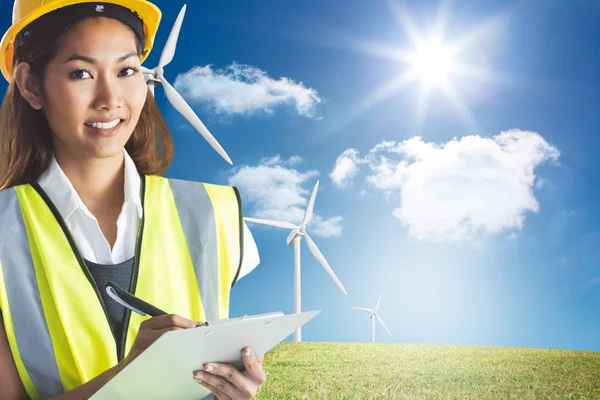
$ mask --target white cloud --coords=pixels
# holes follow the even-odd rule
[[[341,216],[337,216],[324,219],[318,215],[313,215],[313,218],[308,229],[307,230],[312,238],[312,236],[324,237],[322,238],[340,236],[342,232],[342,223],[343,219]]]
[[[266,157],[260,160],[259,165],[267,166],[278,165],[284,166],[286,165],[293,166],[299,164],[304,160],[298,156],[292,156],[287,160],[282,160],[281,156],[278,154],[272,157]]]
[[[247,202],[244,206],[244,216],[267,219],[288,221],[297,224],[301,223],[311,194],[319,174],[315,169],[302,172],[292,168],[287,168],[286,165],[296,164],[303,159],[294,155],[287,161],[282,160],[280,156],[276,156],[262,159],[260,163],[255,166],[246,165],[236,169],[229,179],[230,184],[238,187],[242,195]],[[342,235],[342,216],[337,216],[325,218],[316,213],[319,207],[319,193],[318,191],[312,219],[307,230],[311,236],[320,237],[329,237]],[[252,213],[248,210],[252,208]]]
[[[301,157],[297,156],[291,156],[289,160],[290,165],[296,165],[302,162],[303,161]]]
[[[411,236],[421,240],[444,241],[465,241],[506,230],[521,230],[527,212],[537,212],[540,206],[533,194],[533,187],[542,188],[533,171],[542,163],[559,158],[559,151],[535,132],[515,130],[509,130],[491,138],[468,136],[439,144],[424,142],[419,136],[400,142],[382,142],[369,151],[362,161],[368,163],[370,173],[366,179],[370,185],[382,191],[392,199],[398,198],[400,205],[392,213],[407,226]],[[358,153],[351,153],[358,158]]]
[[[281,158],[279,154],[276,154],[278,155],[268,158],[264,158],[261,160],[261,164],[264,165],[268,166],[277,164],[281,162]]]
[[[293,80],[285,77],[274,79],[268,76],[266,72],[249,65],[234,63],[225,68],[214,70],[211,65],[203,66],[196,66],[187,72],[177,76],[174,85],[180,94],[191,101],[204,104],[218,113],[231,114],[249,114],[258,111],[272,113],[275,106],[286,104],[292,104],[301,116],[314,117],[315,105],[322,101],[317,91]]]
[[[334,170],[330,173],[330,177],[335,184],[340,187],[348,186],[358,171],[358,164],[366,162],[359,157],[359,152],[355,149],[351,148],[346,150],[337,158]]]
[[[535,184],[535,188],[539,190],[541,190],[543,187],[545,183],[545,180],[539,177],[538,177]]]

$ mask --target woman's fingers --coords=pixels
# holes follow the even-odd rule
[[[200,384],[206,387],[220,399],[247,399],[251,398],[242,393],[234,384],[218,374],[217,369],[220,372],[225,372],[223,367],[227,364],[212,364],[213,368],[211,372],[203,371],[196,371],[194,374],[194,379]]]
[[[232,398],[217,389],[213,386],[204,381],[198,380],[198,383],[210,390],[219,400],[233,400]]]
[[[167,328],[155,330],[151,329],[140,330],[137,336],[133,347],[131,351],[133,356],[137,356],[157,340],[165,333],[169,331],[183,330],[183,328],[173,327],[167,327]]]
[[[168,328],[154,330],[154,334],[157,338],[161,336],[165,333],[171,331],[183,330],[185,328],[173,327],[166,327]]]
[[[145,328],[157,330],[166,328],[172,326],[184,329],[189,328],[195,327],[199,324],[194,321],[175,314],[169,314],[153,317],[144,321],[140,325],[140,329]]]
[[[247,348],[242,351],[242,355],[245,369],[243,373],[239,371],[230,364],[216,363],[211,363],[204,365],[204,370],[195,372],[194,377],[200,383],[205,383],[233,399],[250,399],[255,397],[258,389],[266,380],[266,375],[262,367],[263,357],[257,358],[251,349]]]
[[[258,384],[259,386],[265,383],[266,379],[266,374],[262,367],[263,357],[257,358],[252,349],[247,348],[242,351],[242,356],[245,368],[244,374],[254,382]]]
[[[125,366],[131,362],[140,354],[166,332],[171,331],[193,328],[199,325],[198,323],[176,314],[167,314],[153,317],[142,322],[139,330],[132,347],[129,351],[122,365]]]

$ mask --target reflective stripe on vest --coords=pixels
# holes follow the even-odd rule
[[[0,305],[7,335],[15,363],[24,386],[30,398],[50,397],[70,390],[94,378],[118,362],[116,343],[105,314],[104,307],[86,273],[86,267],[77,251],[73,251],[73,242],[63,230],[56,215],[32,185],[22,185],[0,192]],[[196,321],[229,318],[229,294],[241,266],[243,225],[239,195],[235,188],[150,176],[142,178],[143,215],[130,290],[137,296],[170,313],[178,314]],[[128,353],[143,321],[150,317],[127,312],[123,354]]]

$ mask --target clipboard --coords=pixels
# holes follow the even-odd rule
[[[196,382],[193,378],[193,372],[201,369],[206,362],[214,362],[231,364],[239,370],[243,369],[241,350],[245,347],[251,347],[258,358],[263,355],[307,322],[316,316],[321,310],[284,315],[280,312],[213,321],[207,321],[209,325],[165,333],[90,398],[90,400],[117,400],[134,399],[157,400],[171,399],[186,400],[215,399],[214,395],[206,388]]]

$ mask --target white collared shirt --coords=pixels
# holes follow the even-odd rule
[[[117,264],[134,257],[138,224],[143,212],[140,195],[140,178],[134,162],[124,148],[124,202],[119,216],[117,220],[117,236],[112,250],[102,231],[96,218],[88,209],[82,201],[68,178],[60,167],[54,156],[49,167],[38,179],[38,183],[47,194],[56,207],[71,233],[82,256],[89,261],[98,264]],[[244,221],[244,244],[242,265],[238,280],[254,269],[260,261],[256,244],[248,227]]]

